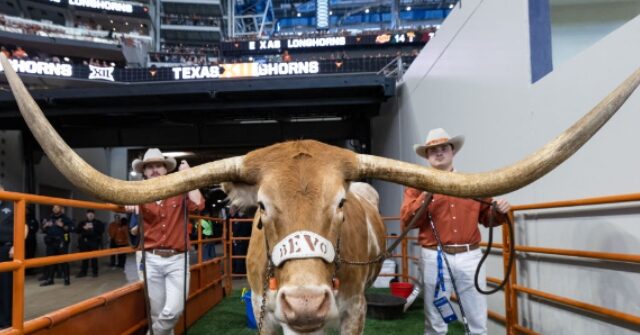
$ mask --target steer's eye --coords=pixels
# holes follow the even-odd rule
[[[339,202],[338,208],[342,209],[346,200],[344,197],[342,200],[341,198],[340,204]]]
[[[263,202],[259,201],[258,204],[261,211],[265,211],[266,210],[265,206]]]

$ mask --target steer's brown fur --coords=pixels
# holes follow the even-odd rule
[[[322,235],[335,245],[339,235],[341,240],[340,251],[342,259],[357,261],[366,261],[374,258],[385,249],[385,228],[377,208],[358,194],[348,191],[350,181],[344,179],[346,172],[356,167],[355,155],[351,152],[314,141],[297,141],[284,143],[251,152],[244,160],[245,171],[256,183],[257,200],[265,203],[265,210],[256,214],[247,258],[248,278],[254,295],[254,310],[258,319],[267,263],[266,240],[271,248],[284,237],[295,231],[308,230]],[[327,324],[339,323],[340,334],[362,334],[366,307],[364,291],[372,282],[380,271],[380,262],[369,265],[356,265],[342,264],[336,274],[341,284],[336,298],[339,320],[327,320]],[[335,266],[320,259],[308,259],[290,260],[274,270],[279,286],[324,285],[331,287]],[[275,332],[279,325],[269,309],[264,319],[264,333]],[[342,209],[338,209],[339,193],[344,191],[346,200]],[[258,220],[262,220],[263,228],[257,229]],[[273,306],[275,301],[268,301],[267,305]]]

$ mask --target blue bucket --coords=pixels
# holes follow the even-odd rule
[[[257,329],[257,326],[255,318],[253,311],[251,297],[251,290],[243,289],[241,296],[242,300],[243,301],[245,305],[245,309],[247,317],[247,326],[252,329]]]

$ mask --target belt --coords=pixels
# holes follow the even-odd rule
[[[180,251],[172,249],[147,249],[145,251],[150,253],[156,255],[163,257],[169,257],[182,253]]]
[[[442,249],[445,253],[450,254],[455,254],[467,252],[474,250],[479,248],[479,243],[472,243],[474,244],[456,245],[444,245]],[[423,246],[423,247],[428,249],[437,250],[437,245],[432,245],[434,246]]]

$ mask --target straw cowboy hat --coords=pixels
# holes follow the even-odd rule
[[[177,164],[175,159],[171,157],[167,157],[163,156],[162,152],[157,148],[149,148],[145,153],[142,160],[140,159],[135,159],[132,163],[132,167],[134,171],[141,174],[146,164],[159,162],[164,163],[166,168],[169,173],[174,170]]]
[[[429,132],[424,145],[414,144],[414,149],[417,154],[422,157],[427,158],[426,152],[428,148],[438,146],[444,144],[451,144],[453,147],[453,153],[454,155],[460,150],[464,143],[464,136],[458,135],[460,136],[451,137],[444,129],[440,128],[436,128],[429,131]]]

